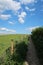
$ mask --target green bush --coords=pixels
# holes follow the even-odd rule
[[[12,56],[10,50],[11,50],[10,46],[6,51],[6,53],[4,57],[0,59],[0,65],[23,65],[23,64],[26,59],[27,47],[27,43],[26,45],[25,41],[20,41],[22,42],[17,43],[17,41],[14,47],[14,52]]]
[[[36,29],[32,31],[32,35],[31,35],[33,43],[34,43],[37,53],[38,59],[39,57],[40,65],[43,65],[43,28],[42,27],[40,28],[36,28]]]
[[[20,62],[18,63],[23,62],[26,60],[26,56],[27,48],[27,44],[23,41],[24,42],[20,42],[18,45],[17,43],[15,47],[16,51],[15,49],[12,59],[15,61]]]

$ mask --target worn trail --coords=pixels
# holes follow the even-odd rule
[[[29,42],[28,47],[27,58],[28,65],[39,65],[39,63],[36,53],[35,47],[32,41],[31,36]]]

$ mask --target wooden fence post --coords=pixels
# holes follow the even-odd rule
[[[14,51],[14,41],[15,40],[11,39],[11,55],[13,55]]]

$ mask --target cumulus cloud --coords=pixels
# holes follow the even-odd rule
[[[7,20],[11,17],[11,15],[3,14],[1,14],[0,17],[0,19]]]
[[[25,23],[24,22],[24,19],[22,18],[20,18],[18,19],[21,24]]]
[[[15,33],[17,31],[15,30],[10,29],[3,27],[1,29],[0,27],[0,31],[10,32]]]
[[[0,0],[0,13],[2,10],[2,12],[6,10],[18,11],[21,7],[20,2],[15,1],[11,0]]]
[[[20,4],[27,4],[36,2],[36,0],[19,0],[19,2],[15,0],[0,0],[0,10],[1,16],[0,14],[0,19],[7,20],[11,17],[12,13],[11,15],[6,14],[8,15],[4,14],[1,13],[4,13],[6,13],[4,12],[8,10],[9,11],[10,10],[11,12],[12,10],[14,14],[17,14],[18,20],[20,23],[24,23],[24,20],[27,14],[25,14],[27,13],[23,11],[21,12],[20,13],[20,8],[22,11],[22,5]],[[31,9],[27,7],[25,8],[28,9],[30,11],[35,11],[35,8]],[[9,22],[11,24],[15,24],[13,22]],[[18,13],[19,10],[19,15]]]
[[[23,4],[35,3],[37,1],[35,0],[21,0],[19,1]]]
[[[18,15],[18,19],[20,23],[24,23],[24,19],[26,16],[27,15],[26,12],[22,11],[24,12],[20,12],[22,13]]]
[[[15,12],[19,10],[20,8],[21,10],[21,5],[22,3],[25,4],[33,3],[37,1],[38,0],[19,0],[19,2],[18,2],[14,0],[0,0],[0,13],[6,10],[11,10]]]

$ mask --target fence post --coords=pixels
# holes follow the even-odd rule
[[[14,41],[15,40],[11,39],[11,55],[13,55],[14,51]]]

